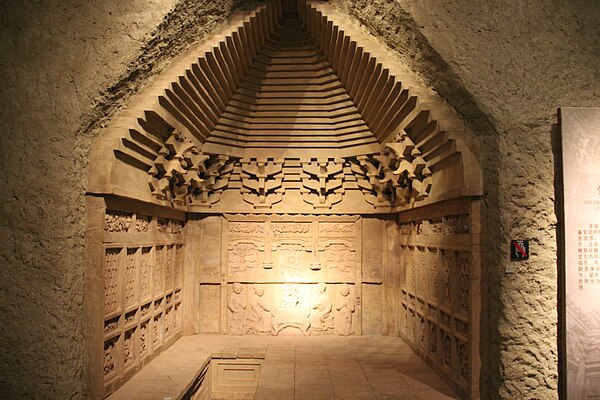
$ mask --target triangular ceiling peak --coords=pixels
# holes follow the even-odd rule
[[[91,191],[134,197],[148,188],[142,183],[132,185],[131,177],[150,173],[154,179],[175,181],[185,186],[187,195],[203,190],[213,194],[236,191],[256,190],[243,179],[274,180],[272,192],[278,195],[288,190],[296,190],[303,195],[316,191],[325,196],[329,180],[344,183],[333,191],[361,191],[378,210],[399,205],[397,187],[413,187],[407,183],[397,182],[399,166],[416,162],[429,172],[418,178],[430,180],[426,175],[451,177],[454,188],[441,190],[438,198],[482,192],[479,172],[466,174],[466,170],[479,171],[476,159],[459,138],[464,128],[461,119],[431,89],[416,83],[417,79],[371,37],[355,27],[345,30],[329,16],[336,12],[323,3],[288,0],[273,0],[223,27],[207,42],[192,49],[158,77],[153,86],[140,93],[95,149],[97,160],[104,162],[107,150],[115,154],[111,169],[92,174]],[[164,157],[175,170],[193,170],[198,177],[189,182],[155,170],[166,143],[174,135],[182,141],[191,140],[195,146],[193,153],[208,157],[207,166],[188,165],[199,157],[188,160],[176,152]],[[411,155],[399,154],[386,167],[390,143],[411,143],[414,148]],[[270,164],[278,171],[268,175],[248,172],[252,162],[267,170]],[[318,162],[322,171],[313,176],[305,170],[312,161]],[[117,172],[123,162],[139,171]],[[424,196],[406,193],[400,196],[421,201]],[[320,181],[318,191],[307,182],[313,178]],[[168,189],[154,183],[153,193]],[[387,168],[395,172],[393,177],[383,177]],[[340,170],[335,177],[328,172],[334,166]],[[229,204],[237,204],[232,196]]]

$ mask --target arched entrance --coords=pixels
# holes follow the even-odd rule
[[[325,4],[270,2],[232,20],[221,32],[178,59],[149,87],[137,95],[129,107],[97,138],[92,155],[88,202],[88,280],[87,319],[90,392],[108,394],[183,335],[202,332],[238,335],[400,335],[462,394],[478,397],[479,365],[482,178],[475,155],[463,142],[464,125],[457,114],[377,43],[353,25],[343,26],[343,17]]]

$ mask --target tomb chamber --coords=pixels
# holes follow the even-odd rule
[[[479,369],[482,179],[475,153],[464,139],[465,125],[454,110],[378,42],[325,2],[271,1],[237,13],[214,34],[174,60],[150,86],[141,90],[95,141],[92,152],[88,197],[86,330],[88,355],[87,378],[90,393],[107,396],[182,335],[209,333],[232,335],[400,335],[463,395],[478,393]]]

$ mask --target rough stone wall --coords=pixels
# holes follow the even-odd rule
[[[82,325],[83,273],[84,197],[90,144],[99,127],[123,105],[130,94],[143,85],[165,65],[171,57],[202,37],[227,16],[235,5],[234,1],[151,0],[113,1],[52,0],[22,2],[17,0],[0,2],[0,81],[0,133],[0,283],[0,392],[3,398],[69,399],[82,397],[83,339]]]
[[[488,331],[484,333],[488,351],[482,387],[489,390],[481,398],[557,399],[557,300],[556,219],[554,207],[554,167],[555,137],[552,133],[552,124],[556,123],[556,109],[560,106],[598,106],[600,102],[600,4],[592,1],[559,2],[551,0],[516,2],[505,0],[494,2],[459,0],[443,2],[431,0],[417,2],[406,0],[333,0],[334,4],[345,9],[394,49],[469,121],[482,146],[481,160],[486,176],[488,253],[484,267],[484,291],[489,299],[483,312],[487,319]],[[516,238],[530,239],[531,257],[527,263],[510,264],[508,252],[509,240]],[[515,268],[515,274],[504,273],[509,266]]]
[[[151,0],[115,1],[56,0],[24,2],[15,0],[0,3],[0,77],[3,85],[0,91],[0,280],[0,392],[7,398],[80,398],[82,392],[83,340],[82,336],[84,196],[89,146],[99,127],[174,54],[200,38],[229,12],[232,1]],[[367,23],[370,29],[403,55],[469,122],[481,140],[486,178],[490,250],[487,276],[489,335],[488,381],[481,384],[491,390],[485,398],[556,398],[556,252],[553,201],[553,145],[550,129],[558,106],[588,106],[600,104],[599,6],[592,0],[561,2],[550,0],[485,2],[481,1],[333,0]],[[532,238],[532,261],[516,265],[517,274],[505,275],[508,239],[515,237]]]

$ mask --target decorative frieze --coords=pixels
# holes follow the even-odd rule
[[[178,130],[174,130],[159,151],[148,172],[149,176],[149,185],[153,195],[160,200],[167,201],[174,205],[180,205],[184,206],[192,204],[208,208],[220,199],[220,195],[227,186],[233,166],[228,163],[229,157],[220,155],[212,157],[206,155],[188,138]]]
[[[130,214],[108,212],[105,214],[104,229],[105,232],[128,232],[130,228],[132,220],[132,215]]]

